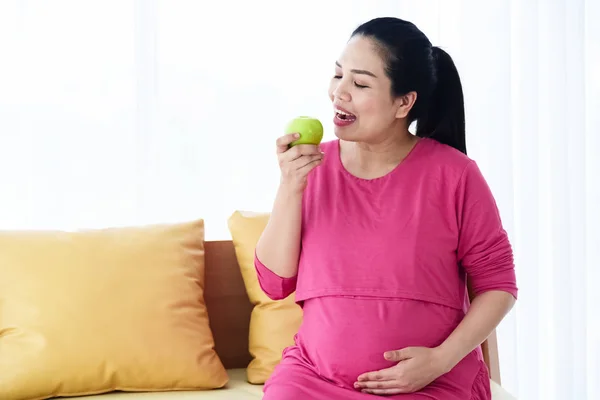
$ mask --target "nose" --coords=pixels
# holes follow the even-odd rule
[[[334,81],[332,91],[332,100],[337,99],[342,100],[340,101],[348,102],[352,99],[350,93],[347,88],[347,84],[345,83],[343,79],[342,80]]]

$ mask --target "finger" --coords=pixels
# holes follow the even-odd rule
[[[360,381],[355,383],[354,386],[355,388],[366,389],[393,389],[391,388],[399,389],[401,384],[395,379],[391,380],[379,381]]]
[[[284,152],[288,149],[290,144],[299,138],[300,138],[300,134],[298,133],[292,133],[281,136],[276,141],[277,152],[280,153]]]
[[[359,382],[364,381],[384,381],[395,380],[395,371],[390,368],[381,370],[370,372],[360,375],[357,379]]]
[[[315,168],[321,164],[322,160],[316,160],[307,164],[303,167],[298,170],[296,173],[300,175],[300,177],[305,177]]]
[[[364,393],[367,393],[376,395],[385,396],[400,394],[404,393],[408,393],[408,392],[401,389],[395,388],[390,388],[388,389],[366,389],[360,390]]]
[[[389,361],[396,361],[398,362],[412,358],[413,348],[409,347],[399,350],[388,351],[384,353],[384,358]]]
[[[316,145],[299,145],[295,146],[284,152],[279,154],[280,161],[285,162],[290,162],[295,160],[303,156],[318,155],[323,154]]]
[[[317,155],[302,156],[296,160],[292,161],[290,167],[295,170],[300,170],[309,165],[322,160],[323,156],[320,154],[315,154]]]

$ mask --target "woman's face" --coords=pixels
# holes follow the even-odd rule
[[[335,66],[335,74],[331,81],[329,89],[329,96],[333,104],[334,114],[335,133],[338,138],[350,141],[370,142],[384,140],[387,135],[396,130],[399,119],[406,116],[402,113],[402,98],[395,99],[391,94],[391,81],[385,73],[385,64],[372,40],[359,35],[350,39],[343,51]]]

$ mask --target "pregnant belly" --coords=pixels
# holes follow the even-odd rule
[[[459,323],[462,316],[462,311],[439,305],[412,300],[391,300],[344,297],[325,297],[307,300],[304,304],[304,312],[303,323],[297,335],[297,343],[309,362],[319,375],[342,387],[351,387],[360,374],[389,367],[395,364],[384,359],[384,352],[411,346],[422,346],[431,347],[439,345]]]

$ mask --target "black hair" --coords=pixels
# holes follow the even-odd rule
[[[374,40],[386,64],[386,72],[392,83],[391,91],[394,97],[404,95],[412,91],[417,92],[417,98],[408,116],[408,126],[416,121],[416,136],[434,139],[444,144],[451,146],[465,154],[466,149],[464,99],[461,81],[455,65],[450,55],[438,47],[433,46],[425,34],[412,23],[398,18],[388,17],[379,17],[364,23],[354,30],[351,37],[358,35]]]

